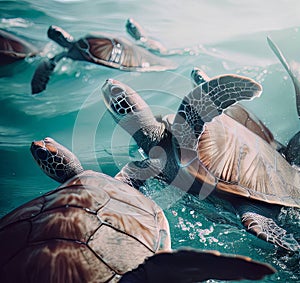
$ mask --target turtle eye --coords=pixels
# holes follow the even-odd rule
[[[37,157],[41,160],[46,160],[48,156],[48,154],[46,150],[41,148],[37,149],[36,153]]]

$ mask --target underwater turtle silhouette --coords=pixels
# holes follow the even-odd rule
[[[300,120],[300,84],[299,80],[295,74],[297,72],[290,65],[281,51],[276,44],[272,41],[270,37],[267,37],[267,41],[270,47],[279,60],[280,61],[290,77],[292,81],[295,90],[296,102],[296,106],[299,118]],[[288,143],[288,144],[282,151],[289,163],[290,163],[294,166],[300,170],[300,131],[299,131],[292,137]]]
[[[134,188],[110,176],[90,170],[84,170],[77,157],[65,147],[50,138],[32,143],[31,148],[32,155],[42,170],[53,179],[63,184],[57,188],[19,207],[0,220],[0,282],[63,282],[132,282],[196,282],[212,278],[228,280],[245,278],[255,280],[276,272],[271,266],[254,261],[247,257],[221,254],[215,251],[184,250],[172,251],[168,222],[161,208]],[[215,264],[221,265],[216,269]]]
[[[32,44],[17,36],[7,31],[0,29],[0,66],[4,66],[21,60],[35,55],[38,53],[38,49],[33,46]]]
[[[300,207],[300,172],[292,167],[269,142],[259,136],[246,126],[227,115],[222,114],[223,110],[243,99],[251,99],[262,92],[261,86],[250,78],[234,75],[222,75],[207,80],[192,90],[189,94],[184,97],[176,115],[171,114],[158,121],[154,116],[150,108],[146,103],[134,90],[122,83],[112,79],[106,81],[102,88],[105,103],[113,117],[135,140],[148,156],[145,160],[132,162],[123,168],[119,174],[126,176],[128,182],[137,187],[143,184],[147,178],[155,177],[191,193],[196,194],[202,199],[211,196],[228,200],[235,208],[243,224],[247,230],[263,240],[270,242],[290,251],[298,251],[300,247],[298,242],[285,230],[277,225],[275,221],[282,207]]]
[[[140,72],[172,70],[177,68],[176,64],[166,58],[162,58],[150,52],[145,48],[141,47],[122,37],[117,37],[113,35],[104,33],[97,33],[89,34],[76,41],[68,32],[57,26],[50,26],[48,30],[48,37],[66,49],[66,50],[53,57],[53,58],[44,60],[38,65],[31,81],[32,94],[35,94],[44,91],[49,80],[50,76],[58,62],[63,58],[67,57],[76,60],[81,60],[125,71],[136,71]]]

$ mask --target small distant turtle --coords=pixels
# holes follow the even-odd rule
[[[151,53],[146,49],[136,45],[124,38],[104,33],[96,33],[88,35],[76,41],[72,36],[61,28],[56,26],[50,26],[48,30],[48,37],[63,47],[67,50],[48,60],[42,61],[38,66],[34,74],[31,82],[32,94],[35,94],[45,90],[48,80],[56,65],[62,58],[67,57],[76,60],[82,60],[112,68],[116,68],[125,71],[137,71],[141,72],[152,71],[160,71],[176,69],[177,67],[174,63],[167,59],[159,57]]]
[[[212,278],[228,280],[247,279],[260,279],[264,276],[276,272],[271,266],[253,261],[248,257],[223,255],[213,251],[181,250],[177,252],[172,252],[168,222],[161,208],[136,190],[121,181],[104,174],[92,171],[85,171],[77,158],[74,154],[51,138],[32,142],[31,149],[32,155],[42,170],[53,179],[63,184],[57,188],[19,207],[0,220],[0,282],[15,282],[29,283],[38,282],[51,283],[80,282],[120,282],[124,283],[145,282],[153,283],[162,282],[196,282]]]
[[[276,44],[272,41],[270,37],[266,37],[269,45],[286,70],[290,77],[293,83],[295,91],[296,97],[296,105],[299,118],[300,120],[300,84],[299,80],[295,74],[295,70],[289,65],[286,59]],[[283,151],[284,154],[287,160],[287,161],[300,170],[300,131],[294,135],[289,142],[287,146]]]
[[[174,55],[178,54],[181,55],[185,53],[185,52],[189,52],[189,49],[187,48],[183,50],[178,49],[172,50],[167,49],[167,48],[158,41],[148,37],[145,31],[142,27],[137,21],[132,18],[129,18],[126,23],[126,30],[139,44],[147,49],[152,52],[161,55]]]
[[[33,45],[21,38],[8,32],[1,29],[0,30],[0,66],[4,66],[15,62],[35,55],[38,53],[38,49],[33,46]]]
[[[102,89],[104,101],[113,117],[134,139],[150,158],[144,160],[132,162],[126,165],[119,174],[123,175],[133,186],[138,187],[149,177],[159,178],[193,194],[198,194],[201,199],[211,196],[216,196],[230,201],[235,208],[247,230],[262,239],[291,251],[298,251],[300,247],[298,243],[291,234],[276,224],[275,220],[279,213],[282,206],[300,208],[300,172],[294,169],[275,149],[270,143],[240,123],[221,112],[241,99],[250,99],[261,94],[262,88],[258,83],[248,78],[235,75],[223,75],[209,79],[198,86],[185,96],[175,116],[171,114],[158,121],[154,116],[150,108],[142,98],[131,88],[113,79],[107,80]]]

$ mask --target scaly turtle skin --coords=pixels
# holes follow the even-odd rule
[[[141,72],[152,71],[160,71],[176,69],[177,67],[174,63],[169,60],[159,57],[151,53],[146,49],[136,45],[124,38],[104,33],[96,33],[85,36],[77,41],[69,34],[61,28],[56,26],[50,26],[48,30],[48,37],[53,40],[66,49],[66,50],[52,58],[41,62],[38,66],[31,81],[32,91],[33,94],[38,93],[45,90],[48,80],[56,65],[62,58],[67,57],[76,60],[86,61],[108,67],[115,68],[125,71],[137,71]]]
[[[298,251],[300,246],[294,237],[276,224],[275,219],[279,213],[282,206],[293,207],[300,207],[300,172],[296,170],[265,140],[243,125],[222,112],[228,107],[243,99],[250,99],[261,94],[262,87],[252,80],[244,77],[233,75],[224,75],[210,79],[193,89],[183,100],[175,117],[170,115],[161,121],[156,120],[149,107],[138,94],[127,86],[115,80],[107,80],[102,89],[105,103],[116,121],[132,136],[149,157],[145,161],[128,163],[120,173],[133,185],[139,187],[148,177],[157,177],[184,190],[198,195],[202,199],[211,195],[229,200],[236,209],[246,229],[258,237],[291,251]]]
[[[3,30],[0,30],[0,66],[4,66],[15,62],[24,59],[24,58],[33,56],[37,54],[38,50],[31,44],[15,35]]]
[[[286,59],[283,54],[278,47],[271,39],[272,38],[267,37],[267,40],[270,47],[288,73],[292,81],[295,90],[296,100],[296,106],[299,118],[300,120],[300,84],[299,80],[296,76],[295,74],[295,70],[289,65]],[[294,166],[299,170],[300,170],[300,131],[294,135],[289,142],[286,148],[283,152],[285,156],[289,163],[290,163]]]
[[[161,208],[134,189],[121,181],[93,171],[84,171],[77,157],[67,149],[52,139],[32,142],[31,151],[37,163],[46,174],[59,182],[64,182],[61,186],[19,207],[0,220],[0,282],[42,282],[46,283],[83,282],[197,282],[211,278],[222,279],[258,279],[268,274],[274,273],[274,269],[267,265],[255,262],[248,258],[222,255],[216,252],[205,252],[190,250],[171,252],[168,222]],[[215,271],[214,264],[222,264],[221,268]],[[142,264],[147,257],[146,264]]]

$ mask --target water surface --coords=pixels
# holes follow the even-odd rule
[[[123,130],[117,126],[105,109],[100,89],[105,80],[111,77],[123,81],[138,91],[151,106],[155,114],[166,114],[175,112],[181,99],[191,88],[189,76],[193,66],[200,67],[212,76],[224,73],[236,73],[249,76],[262,84],[264,91],[260,98],[244,104],[262,120],[272,131],[276,139],[285,144],[300,127],[296,112],[294,92],[290,79],[267,45],[266,36],[271,36],[281,48],[289,59],[300,62],[300,16],[300,2],[296,0],[258,1],[217,0],[149,1],[128,0],[124,1],[94,1],[88,0],[42,1],[0,1],[0,27],[27,39],[40,48],[41,54],[36,57],[0,70],[0,97],[1,101],[0,148],[1,159],[0,182],[1,186],[0,217],[21,204],[56,187],[57,183],[47,178],[35,164],[29,152],[29,147],[32,140],[50,136],[72,149],[78,156],[86,169],[92,169],[113,175],[130,160],[140,158],[137,146]],[[245,232],[234,212],[223,203],[202,202],[191,196],[184,195],[178,190],[154,182],[145,188],[145,193],[154,199],[164,208],[170,223],[174,248],[189,246],[202,249],[216,249],[223,252],[247,255],[257,260],[268,262],[278,269],[278,273],[261,282],[300,282],[299,255],[287,254]],[[147,32],[170,48],[190,48],[190,54],[172,56],[171,60],[180,65],[176,71],[160,73],[128,73],[82,62],[63,60],[57,66],[45,92],[35,96],[30,94],[30,81],[36,66],[43,56],[51,56],[63,50],[47,38],[46,33],[49,25],[54,24],[62,27],[78,38],[92,31],[105,32],[126,36],[124,25],[127,17],[133,17],[143,25]],[[281,223],[300,239],[299,211],[287,209],[281,213]]]

